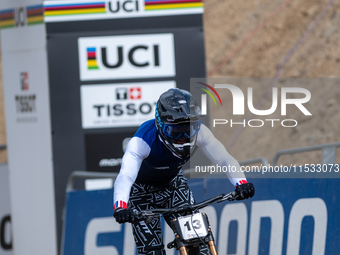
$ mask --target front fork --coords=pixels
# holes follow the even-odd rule
[[[208,245],[211,255],[218,255],[217,250],[215,244],[216,243],[212,240],[213,241],[209,241],[208,244]]]
[[[186,246],[183,246],[179,248],[179,254],[182,255],[188,255],[188,252]]]
[[[207,242],[208,247],[211,255],[218,255],[214,240],[211,240]],[[179,252],[180,255],[189,255],[187,247],[183,244],[181,245],[184,245],[178,248]],[[212,238],[212,235],[211,236]]]

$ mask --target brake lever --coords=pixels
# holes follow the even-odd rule
[[[226,200],[231,201],[233,201],[237,199],[238,195],[237,196],[236,192],[233,192],[229,193],[225,195],[224,194],[220,202],[222,202]]]
[[[142,216],[147,217],[153,217],[151,216],[156,217],[156,215],[152,212],[148,211],[144,211],[142,214]]]
[[[151,212],[144,211],[142,212],[135,210],[133,210],[133,214],[132,216],[131,223],[137,221],[143,220],[149,222],[151,222],[152,218],[155,217],[157,217]]]

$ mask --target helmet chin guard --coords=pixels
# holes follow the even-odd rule
[[[201,111],[196,101],[189,92],[179,89],[170,89],[161,95],[156,105],[155,120],[160,139],[167,148],[176,156],[180,158],[188,158],[195,151],[198,132],[201,124],[199,118],[201,115]]]
[[[182,144],[175,143],[177,142],[172,143],[168,140],[170,139],[163,139],[163,137],[160,133],[159,135],[160,139],[167,148],[177,157],[183,159],[190,157],[195,151],[197,148],[196,143],[197,135],[196,135],[192,138],[194,139],[190,138],[191,142],[186,142]]]

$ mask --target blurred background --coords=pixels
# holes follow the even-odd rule
[[[340,126],[338,79],[340,75],[340,2],[333,0],[260,0],[248,1],[204,0],[203,26],[205,63],[194,63],[203,70],[205,65],[207,78],[251,79],[256,78],[276,81],[278,88],[291,79],[299,81],[312,92],[310,108],[314,118],[306,119],[292,113],[299,122],[299,126],[293,129],[272,128],[268,129],[236,128],[223,129],[218,128],[213,132],[223,143],[231,154],[239,161],[262,157],[271,162],[276,152],[280,150],[339,142]],[[94,145],[98,140],[100,129],[92,130],[81,127],[80,100],[75,96],[76,117],[71,116],[74,109],[68,111],[63,108],[56,115],[59,119],[52,120],[52,133],[46,129],[58,148],[60,157],[46,157],[47,168],[35,169],[35,161],[29,166],[39,174],[31,178],[21,192],[23,199],[12,192],[12,205],[17,235],[21,226],[25,231],[17,248],[17,254],[25,254],[27,247],[41,251],[38,240],[25,243],[30,229],[23,227],[39,225],[40,237],[44,237],[44,208],[56,212],[56,231],[51,230],[51,245],[45,250],[67,254],[84,254],[83,249],[90,251],[87,255],[97,254],[101,247],[117,245],[119,254],[127,255],[134,252],[130,238],[123,238],[130,228],[114,225],[111,230],[118,233],[104,235],[102,229],[89,229],[90,222],[99,218],[108,218],[107,222],[99,223],[101,227],[112,226],[112,189],[86,192],[69,185],[69,173],[76,170],[89,171],[89,162],[72,159],[75,154],[84,157],[95,153],[85,151],[86,144],[81,147],[63,147],[58,145],[69,142],[68,137],[78,137],[78,142],[88,134],[88,146],[97,149]],[[338,254],[339,247],[337,230],[340,225],[337,215],[339,209],[337,194],[339,190],[337,179],[305,179],[279,180],[253,179],[255,186],[259,187],[255,200],[238,203],[233,207],[216,206],[210,213],[219,237],[221,254],[269,254],[289,254],[289,250],[300,251],[293,254],[325,254]],[[53,33],[48,50],[54,47],[56,51],[49,55],[50,87],[52,92],[60,92],[51,105],[52,111],[74,99],[61,93],[71,86],[56,79],[68,79],[67,65],[78,67],[78,48],[77,39],[84,34],[73,34],[76,26],[67,26],[69,38],[58,35],[58,25],[52,24],[50,28]],[[199,201],[225,189],[224,182],[196,180],[190,180]],[[280,157],[279,164],[323,163],[322,150]],[[0,71],[0,145],[7,145],[4,100],[3,77]],[[56,205],[38,184],[40,173],[46,174],[47,186],[54,184],[56,199]],[[91,85],[92,80],[80,80],[77,72],[70,79],[73,89],[79,94],[79,85]],[[237,224],[228,224],[233,220],[244,223],[244,240],[235,236],[229,237],[224,228],[233,233],[239,230]],[[61,120],[68,114],[78,129],[57,129],[64,124]],[[269,91],[268,82],[256,85],[255,97],[261,97]],[[72,52],[71,60],[60,66],[54,58]],[[85,235],[89,232],[92,238],[100,235],[99,242],[86,247]],[[229,113],[210,105],[211,118]],[[8,163],[7,148],[0,149],[0,163]],[[21,215],[27,205],[20,200],[24,200],[31,206],[26,215],[34,216],[30,222]],[[108,31],[91,31],[91,21],[85,21],[92,36],[100,35]],[[22,186],[9,168],[9,173],[16,188]],[[227,217],[226,209],[240,210],[240,214]],[[18,168],[17,173],[25,184],[25,169]],[[154,76],[150,81],[169,81],[169,77],[161,78]],[[177,66],[177,79],[187,78]],[[114,135],[100,137],[102,143],[109,141]],[[96,81],[95,87],[110,82],[110,80]],[[120,140],[117,150],[122,154],[124,146]],[[190,49],[190,42],[182,41],[185,50]],[[172,233],[166,232],[166,241],[173,239]],[[298,233],[299,242],[295,244],[293,233]],[[230,95],[223,95],[222,101],[230,101]],[[12,243],[11,236],[7,234],[5,242]],[[74,48],[62,46],[66,40]],[[45,208],[40,199],[51,203]],[[246,82],[240,89],[244,90],[249,86]],[[30,151],[36,158],[39,166],[39,156]],[[207,189],[207,182],[211,182],[212,189]],[[6,210],[6,223],[10,221]],[[124,127],[120,127],[119,132],[126,131]],[[270,99],[264,107],[270,107]],[[4,252],[13,252],[11,247]],[[45,1],[55,4],[59,1]],[[135,82],[133,78],[124,81]],[[340,156],[337,148],[336,159]],[[134,27],[126,27],[135,32]],[[15,145],[20,146],[20,138]],[[107,168],[102,171],[113,172]],[[46,222],[52,221],[46,216]],[[19,90],[19,86],[14,85],[15,89]],[[8,102],[14,102],[11,97]]]
[[[340,36],[338,26],[340,21],[339,10],[340,5],[335,1],[240,1],[236,2],[226,1],[205,1],[204,23],[207,71],[209,78],[231,77],[232,78],[339,78],[340,57],[340,48],[337,42]],[[290,130],[284,130],[278,127],[270,130],[244,128],[241,133],[235,136],[236,128],[220,131],[217,135],[223,138],[224,144],[228,146],[228,151],[239,160],[244,160],[256,157],[265,157],[270,161],[278,150],[338,142],[340,116],[337,112],[339,93],[337,82],[332,86],[323,86],[323,81],[319,80],[305,86],[311,91],[313,103],[312,107],[313,120],[299,123],[298,127]],[[318,163],[321,158],[321,151],[304,153],[282,157],[280,163],[287,164],[302,164],[308,162]],[[254,92],[259,98],[268,92],[268,85],[257,84]],[[266,110],[270,107],[271,100],[267,100],[269,105],[262,108]],[[213,109],[216,116],[221,116],[217,109]]]

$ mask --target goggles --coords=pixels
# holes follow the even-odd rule
[[[195,122],[192,122],[189,124],[173,125],[175,124],[165,124],[162,129],[163,133],[164,134],[169,137],[173,139],[189,138],[194,136],[195,135],[196,135],[200,128],[201,124],[200,120]]]

